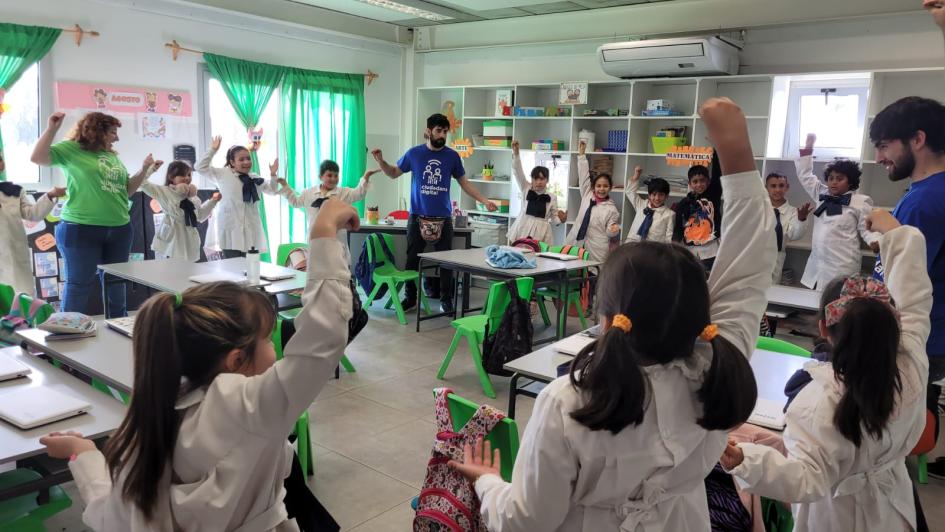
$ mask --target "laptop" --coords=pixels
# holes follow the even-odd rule
[[[105,324],[110,328],[130,338],[133,336],[134,321],[135,319],[133,315],[128,317],[114,318],[105,320]]]
[[[755,407],[747,422],[752,424],[780,431],[785,428],[785,419],[784,408],[787,402],[787,398],[784,393],[785,384],[793,374],[811,360],[810,358],[755,349],[750,362],[757,383],[758,395]]]
[[[539,252],[538,256],[552,259],[562,261],[569,261],[578,260],[579,257],[571,255],[561,253],[547,252]]]
[[[269,281],[277,281],[281,280],[292,279],[296,277],[296,272],[288,271],[281,267],[266,263],[260,263],[260,278]]]
[[[10,356],[0,352],[0,381],[12,380],[26,376],[31,373],[31,368]]]
[[[0,418],[12,424],[21,429],[30,429],[57,421],[73,417],[88,412],[91,408],[91,404],[85,401],[51,387],[33,386],[14,387],[14,390],[0,395]]]
[[[241,275],[223,271],[217,271],[209,273],[194,275],[189,277],[190,281],[198,284],[214,282],[225,281],[249,285],[249,281],[245,274]],[[265,286],[271,284],[270,282],[261,278],[259,283],[253,285],[255,286]]]

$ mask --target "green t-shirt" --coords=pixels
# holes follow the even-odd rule
[[[74,223],[115,227],[127,224],[130,220],[127,188],[129,177],[128,171],[115,153],[106,151],[93,152],[85,150],[75,141],[62,141],[50,147],[51,160],[53,165],[61,168],[67,179],[67,200],[62,210],[61,219]]]

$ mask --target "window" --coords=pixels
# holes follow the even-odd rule
[[[783,144],[783,156],[789,158],[796,157],[798,148],[803,147],[808,133],[817,134],[817,156],[826,158],[835,157],[859,159],[862,153],[863,137],[867,108],[869,84],[869,78],[814,80],[797,80],[790,82],[787,103],[787,116]]]
[[[40,133],[40,103],[39,63],[34,63],[21,77],[5,95],[3,101],[6,108],[0,121],[0,130],[3,140],[3,152],[6,165],[6,176],[8,181],[22,183],[38,183],[40,179],[40,168],[29,160]]]

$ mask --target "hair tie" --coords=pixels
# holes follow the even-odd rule
[[[618,314],[613,317],[612,322],[612,326],[618,328],[622,330],[626,333],[630,332],[632,328],[632,322],[629,317],[623,314]]]
[[[707,342],[711,341],[719,335],[718,326],[711,323],[705,327],[700,334],[700,337]]]
[[[858,299],[874,299],[888,306],[898,318],[898,313],[892,304],[892,298],[885,284],[872,278],[859,275],[853,275],[844,280],[838,299],[826,305],[824,311],[826,325],[830,327],[838,323],[846,313],[851,303]]]
[[[175,297],[174,308],[177,309],[181,307],[183,301],[183,297],[181,293],[175,293]]]

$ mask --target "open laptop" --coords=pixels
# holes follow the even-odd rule
[[[561,253],[547,252],[541,252],[537,254],[538,256],[552,259],[562,261],[569,261],[578,260],[579,257],[571,255]]]
[[[12,391],[0,394],[0,418],[22,429],[29,429],[82,414],[91,410],[91,404],[83,400],[50,387],[31,386],[14,387]]]
[[[757,384],[758,396],[754,410],[748,420],[749,423],[780,431],[785,428],[785,419],[784,408],[787,402],[787,398],[784,393],[784,386],[793,374],[811,360],[810,358],[755,349],[750,362]]]
[[[31,368],[17,360],[1,352],[0,353],[0,381],[12,380],[26,376],[31,373]]]
[[[110,328],[130,338],[133,336],[134,321],[136,317],[132,316],[116,318],[105,320],[105,324]]]

